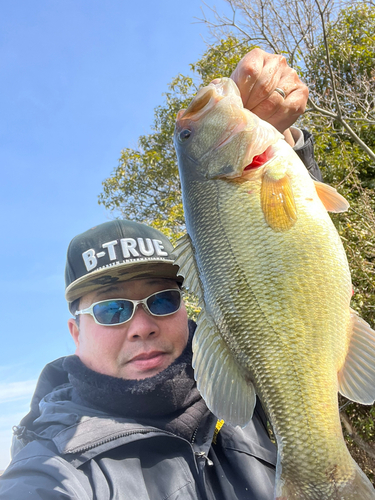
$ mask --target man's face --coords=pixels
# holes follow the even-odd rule
[[[187,344],[188,336],[188,326],[186,309],[183,303],[179,311],[169,316],[160,317],[152,316],[139,304],[131,320],[118,326],[104,326],[96,324],[92,316],[85,314],[79,316],[79,328],[74,319],[68,320],[68,325],[76,346],[75,353],[88,368],[103,374],[126,379],[144,379],[155,375],[169,366],[182,352]],[[154,293],[167,289],[178,288],[176,282],[167,279],[152,278],[124,282],[89,293],[80,299],[79,309],[88,308],[92,303],[113,298],[118,298],[138,300],[143,299]]]

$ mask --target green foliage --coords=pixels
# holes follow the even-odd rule
[[[215,78],[229,77],[239,62],[245,54],[255,47],[254,45],[250,45],[244,41],[240,42],[235,36],[229,36],[207,50],[201,59],[196,63],[190,65],[192,70],[200,76],[201,84],[207,85]]]
[[[343,423],[343,431],[347,446],[352,456],[372,482],[375,483],[375,406],[369,407],[350,402],[340,396],[339,400],[342,410],[341,414]]]
[[[183,234],[185,228],[177,162],[172,139],[177,112],[181,109],[186,108],[200,85],[206,84],[216,77],[229,76],[239,61],[251,48],[245,44],[240,44],[236,38],[229,37],[206,51],[202,58],[191,66],[192,76],[177,75],[169,85],[169,90],[165,94],[165,103],[156,108],[152,133],[139,137],[137,150],[126,148],[121,153],[118,166],[103,183],[103,191],[99,197],[99,202],[118,216],[148,224],[162,231],[173,241]]]
[[[166,104],[156,108],[152,134],[139,137],[137,150],[127,148],[122,151],[118,166],[109,178],[103,182],[103,190],[98,201],[107,208],[120,214],[125,218],[144,222],[163,231],[173,240],[180,236],[184,226],[184,221],[181,195],[175,151],[172,140],[176,113],[190,101],[194,92],[192,78],[180,75],[175,78],[170,87],[174,91],[166,93]]]
[[[356,311],[374,327],[375,297],[375,250],[374,246],[375,236],[375,206],[373,190],[362,188],[354,170],[349,172],[339,189],[351,203],[351,208],[348,213],[333,216],[333,220],[342,239],[348,258],[352,276],[353,288],[353,295],[351,306]]]
[[[333,216],[333,220],[343,241],[351,269],[354,291],[352,306],[368,321],[375,326],[374,316],[375,308],[375,253],[373,249],[375,238],[375,206],[374,202],[375,166],[363,149],[354,141],[338,121],[316,113],[312,115],[306,115],[302,123],[313,132],[315,139],[315,155],[326,182],[336,187],[343,196],[350,202],[351,208],[347,213]],[[375,71],[375,10],[361,4],[342,11],[335,23],[327,24],[327,39],[341,106],[347,117],[352,118],[351,124],[360,138],[371,148],[375,150],[375,125],[368,122],[375,105],[375,81],[372,77]],[[305,75],[308,80],[315,98],[321,105],[335,107],[327,65],[323,64],[325,52],[323,37],[320,37],[315,48],[308,57],[309,75]]]
[[[363,406],[354,403],[350,403],[345,409],[345,413],[347,414],[351,421],[355,423],[354,426],[360,437],[366,441],[375,443],[375,408],[371,407],[367,408]]]
[[[341,194],[350,202],[350,210],[346,213],[331,216],[342,239],[348,258],[352,276],[353,294],[351,306],[375,328],[375,180],[375,164],[358,144],[354,141],[339,122],[321,114],[314,114],[304,116],[303,124],[313,132],[315,139],[315,155],[326,182],[336,187]],[[327,37],[340,105],[346,118],[357,134],[371,149],[375,151],[375,125],[369,122],[374,121],[375,89],[375,11],[364,5],[358,5],[341,12],[336,23],[327,26]],[[371,480],[375,482],[375,407],[366,407],[353,402],[343,410],[350,420],[344,430],[346,442],[353,457]],[[321,38],[309,57],[308,71],[305,75],[314,98],[318,104],[326,109],[337,110],[325,57],[324,40]],[[347,426],[352,429],[349,434]]]
[[[354,130],[359,137],[372,149],[375,145],[375,42],[375,9],[360,3],[341,11],[336,21],[326,25],[327,43],[330,55],[330,63],[337,96],[335,96],[331,73],[328,64],[323,36],[319,37],[316,45],[306,58],[307,68],[302,74],[308,85],[314,100],[327,111],[333,111],[344,118]],[[343,141],[348,141],[356,150],[352,151],[351,157],[355,159],[356,167],[362,183],[368,176],[373,182],[374,172],[374,164],[370,162],[366,155],[361,155],[355,142],[350,136],[340,121],[315,113],[312,120],[315,131],[327,132],[327,125],[330,125],[331,133],[336,140],[331,141],[331,150],[335,150]]]
[[[374,75],[375,19],[375,8],[360,3],[341,11],[336,21],[328,24],[326,28],[332,68],[339,85],[346,88],[356,84],[359,78],[371,79]],[[309,55],[309,61],[318,65],[309,66],[305,75],[309,82],[310,89],[315,82],[314,92],[321,95],[331,92],[330,72],[327,63],[326,50],[321,38]]]
[[[188,294],[184,296],[184,301],[187,311],[188,317],[193,320],[196,321],[198,316],[201,309],[198,306],[198,302],[197,298],[193,295],[192,294]]]

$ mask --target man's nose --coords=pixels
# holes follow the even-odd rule
[[[159,326],[157,321],[155,317],[148,312],[142,304],[138,304],[132,318],[129,322],[128,331],[128,338],[133,340],[140,339],[146,339],[151,336],[157,336],[159,333]]]

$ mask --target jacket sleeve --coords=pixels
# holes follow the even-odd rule
[[[92,500],[91,489],[87,478],[71,465],[59,456],[51,456],[48,450],[28,457],[13,460],[0,478],[0,500],[19,500],[23,499],[38,500]]]
[[[305,130],[302,130],[304,141],[303,145],[300,147],[295,147],[294,150],[304,164],[312,178],[321,182],[323,182],[322,175],[314,157],[314,142],[312,134]]]

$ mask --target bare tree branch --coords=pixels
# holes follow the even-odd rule
[[[320,5],[319,0],[315,0],[319,13],[321,20],[324,43],[326,51],[326,61],[330,75],[331,82],[332,86],[332,90],[336,105],[337,112],[337,116],[338,116],[340,120],[342,116],[340,103],[338,99],[336,88],[336,81],[335,76],[333,73],[327,37],[325,22],[324,15],[324,10],[322,10]]]
[[[361,139],[350,126],[344,118],[338,113],[333,113],[317,106],[310,98],[309,101],[311,105],[312,105],[313,109],[323,115],[334,119],[335,120],[339,121],[348,133],[363,150],[368,154],[371,159],[375,161],[375,154]]]

